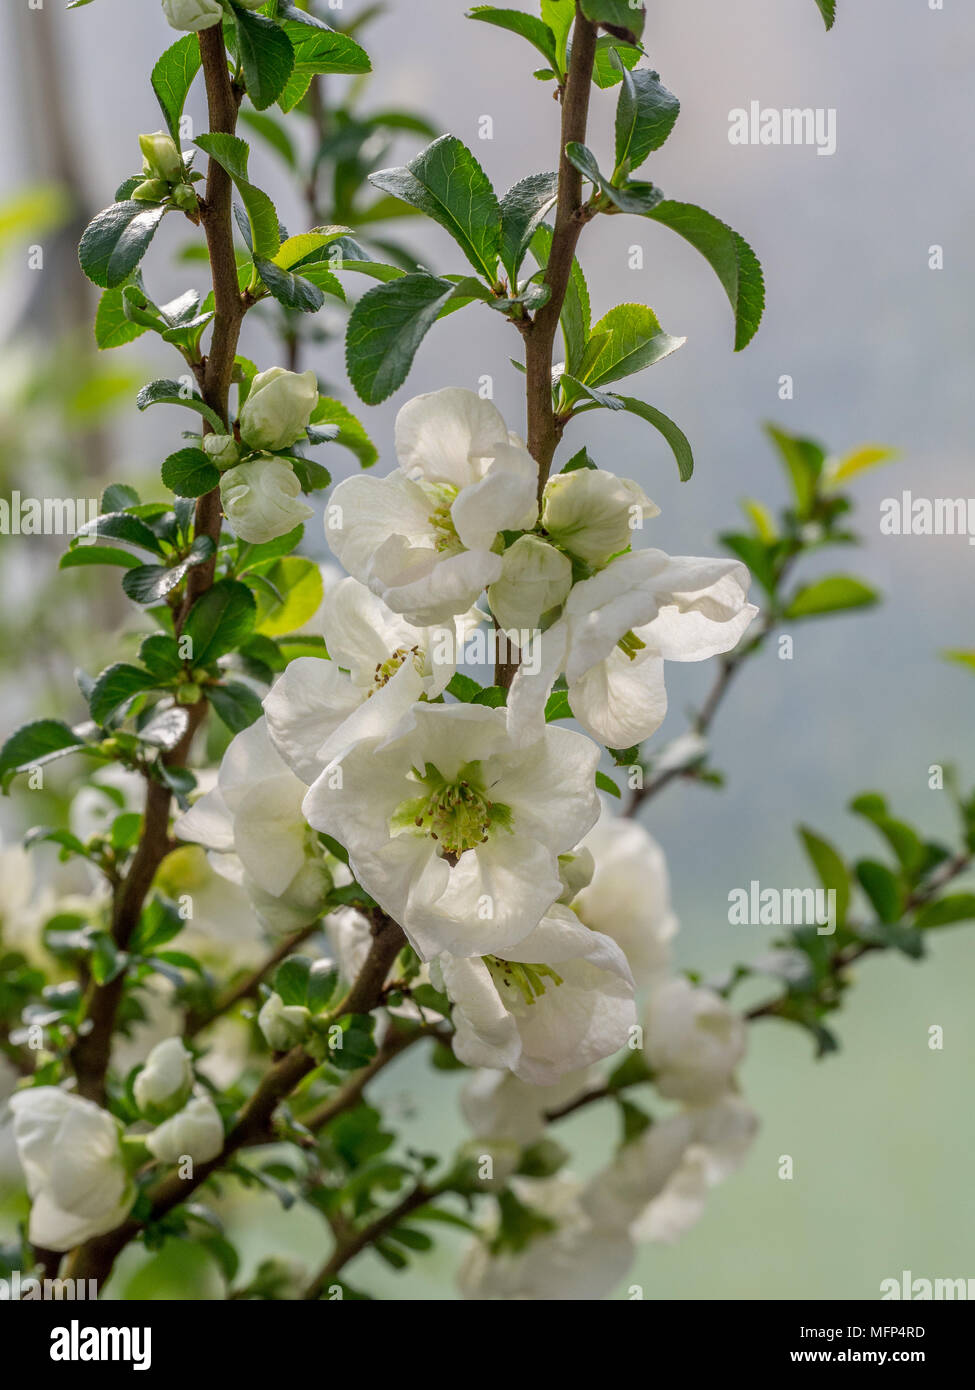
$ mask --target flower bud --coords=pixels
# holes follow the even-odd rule
[[[136,200],[157,203],[162,202],[169,194],[169,185],[163,180],[156,178],[151,178],[143,181],[133,189],[131,197]]]
[[[242,439],[252,450],[285,450],[303,437],[318,400],[317,379],[313,370],[298,374],[279,367],[273,367],[255,376],[240,415],[240,431]]]
[[[199,31],[219,24],[222,20],[224,11],[218,0],[162,0],[162,6],[165,17],[173,29],[187,31]],[[249,4],[248,8],[255,7]]]
[[[200,700],[202,692],[198,684],[191,682],[184,682],[177,687],[176,694],[177,704],[190,706],[196,704]]]
[[[8,1102],[14,1117],[13,1134],[32,1204],[28,1234],[34,1246],[63,1251],[115,1228],[127,1217],[137,1194],[122,1157],[119,1123],[106,1111],[87,1100],[49,1085],[18,1091]]]
[[[259,544],[282,536],[313,515],[312,509],[299,501],[300,483],[292,468],[284,460],[263,456],[249,460],[230,469],[223,474],[220,485],[223,510],[235,533],[246,542]]]
[[[570,561],[546,541],[534,535],[523,535],[503,553],[501,577],[487,589],[491,609],[500,627],[506,631],[537,629],[542,615],[563,603],[572,585],[572,569]]]
[[[606,470],[582,468],[551,478],[544,490],[541,524],[552,539],[572,554],[589,564],[600,565],[631,545],[633,530],[640,528],[644,519],[659,515],[659,509],[634,481],[620,478]]]
[[[221,469],[226,469],[239,462],[241,455],[241,448],[233,436],[229,434],[210,434],[203,437],[202,445],[204,451],[215,465]]]
[[[311,1015],[307,1007],[300,1005],[285,1005],[280,995],[272,993],[265,1002],[258,1015],[258,1024],[271,1051],[286,1052],[304,1040],[307,1035]]]
[[[177,1036],[165,1040],[152,1049],[142,1069],[136,1077],[133,1086],[133,1094],[140,1113],[155,1123],[162,1121],[183,1107],[188,1099],[192,1088],[194,1076],[191,1056]]]
[[[185,212],[196,214],[199,208],[199,201],[195,190],[191,184],[185,183],[179,183],[172,190],[171,199],[174,206]]]
[[[181,182],[183,175],[182,162],[179,149],[171,136],[161,131],[150,134],[141,134],[138,139],[144,158],[144,170],[148,175],[162,180],[169,184]]]
[[[581,848],[576,851],[558,856],[558,872],[564,890],[558,901],[564,904],[570,904],[580,891],[589,886],[595,871],[595,861],[589,848]]]
[[[157,1160],[174,1164],[187,1157],[195,1163],[207,1163],[221,1152],[224,1142],[224,1127],[218,1111],[208,1094],[190,1100],[185,1107],[146,1136],[146,1146]]]

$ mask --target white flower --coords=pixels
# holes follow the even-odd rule
[[[265,722],[262,718],[234,738],[224,754],[216,786],[176,820],[174,828],[177,837],[199,843],[215,852],[214,868],[245,888],[260,920],[272,931],[292,931],[316,921],[333,884],[323,852],[302,815],[301,804],[306,788],[279,757],[268,737]]]
[[[574,586],[566,602],[562,617],[541,637],[541,658],[536,675],[522,668],[514,679],[509,698],[510,723],[517,738],[532,738],[544,719],[545,702],[560,671],[566,674],[569,702],[579,723],[609,747],[626,748],[650,736],[661,724],[667,708],[663,661],[700,661],[733,648],[758,611],[745,601],[751,575],[739,561],[669,556],[656,549],[622,555],[593,577]]]
[[[512,1184],[519,1201],[529,1208],[534,1217],[551,1223],[551,1231],[542,1230],[521,1247],[518,1241],[505,1242],[503,1226],[469,1248],[457,1276],[461,1292],[466,1299],[592,1301],[606,1297],[626,1274],[634,1255],[634,1246],[625,1228],[600,1225],[591,1218],[583,1204],[584,1185],[569,1177],[561,1175],[550,1179],[530,1181],[516,1178]]]
[[[133,1084],[133,1094],[139,1110],[151,1120],[160,1121],[184,1105],[191,1091],[194,1078],[192,1059],[179,1037],[168,1037],[153,1048]]]
[[[565,555],[537,535],[522,535],[503,553],[501,577],[487,589],[492,613],[504,631],[532,631],[537,628],[543,615],[562,605],[572,585],[572,565]]]
[[[583,736],[549,726],[529,748],[513,747],[503,711],[472,704],[416,704],[392,736],[362,740],[328,768],[309,790],[302,809],[310,824],[345,844],[356,879],[402,927],[423,960],[447,950],[458,955],[481,955],[511,950],[527,937],[562,891],[557,856],[570,849],[594,822],[599,810],[593,781],[600,750]]]
[[[549,1086],[565,1075],[611,1055],[624,1045],[636,1020],[632,978],[624,955],[614,941],[581,925],[571,910],[556,904],[517,949],[481,958],[462,958],[443,953],[431,966],[433,982],[440,984],[453,1002],[454,1054],[467,1065],[508,1069],[531,1085]]]
[[[224,1143],[224,1130],[222,1121],[213,1100],[206,1094],[191,1099],[184,1108],[146,1136],[146,1146],[156,1159],[166,1164],[175,1164],[188,1157],[194,1163],[207,1163],[221,1153]]]
[[[268,732],[278,752],[305,783],[312,783],[330,760],[360,738],[377,736],[391,730],[422,695],[431,699],[441,694],[455,671],[458,648],[479,615],[451,619],[446,626],[419,629],[411,626],[357,580],[347,577],[327,590],[321,609],[323,634],[330,660],[302,656],[289,663],[264,700]]]
[[[292,467],[282,459],[266,456],[257,456],[231,468],[221,475],[220,494],[224,512],[236,535],[246,542],[259,544],[286,534],[314,514],[313,510],[299,500],[301,484]]]
[[[218,0],[162,0],[163,13],[172,28],[187,31],[197,31],[212,27],[222,21],[224,12]]]
[[[551,478],[545,486],[540,521],[545,531],[558,545],[589,564],[599,566],[631,545],[634,530],[641,529],[643,520],[660,515],[660,509],[644,492],[637,483],[601,469],[580,468]]]
[[[621,946],[640,989],[659,979],[669,962],[669,944],[679,927],[671,906],[666,860],[659,845],[637,822],[613,816],[605,807],[599,821],[584,839],[581,847],[591,852],[595,866],[591,880],[572,900],[572,908],[587,926],[612,938]]]
[[[595,1069],[587,1068],[565,1074],[550,1086],[538,1086],[526,1083],[511,1072],[481,1068],[473,1073],[461,1092],[460,1103],[462,1114],[476,1136],[500,1142],[509,1141],[524,1147],[541,1140],[546,1132],[546,1114],[564,1105],[589,1089]]]
[[[300,1005],[285,1005],[280,995],[272,992],[259,1011],[257,1019],[258,1025],[269,1047],[274,1051],[287,1051],[302,1041],[307,1034],[311,1015],[307,1007]]]
[[[310,370],[300,374],[278,367],[273,367],[254,376],[239,418],[241,440],[252,450],[282,451],[304,438],[312,414],[318,403],[319,396],[316,374]]]
[[[127,1217],[136,1196],[122,1157],[119,1126],[113,1117],[94,1103],[54,1087],[46,1086],[16,1092],[9,1103],[14,1116],[14,1137],[32,1204],[28,1235],[35,1246],[63,1251],[116,1227]]]
[[[419,626],[441,622],[470,608],[484,588],[500,578],[503,560],[494,550],[500,531],[531,529],[537,518],[537,466],[520,441],[510,434],[494,405],[468,390],[449,388],[408,401],[396,418],[395,443],[400,466],[383,479],[357,475],[338,484],[326,511],[326,536],[342,566],[411,622]]]
[[[704,1105],[729,1089],[734,1072],[746,1051],[747,1039],[745,1022],[722,998],[707,988],[692,985],[685,977],[666,982],[652,991],[648,1003],[645,1033],[645,1054],[654,1075],[654,1084],[662,1096]]]

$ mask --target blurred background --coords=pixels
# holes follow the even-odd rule
[[[869,829],[844,809],[857,791],[880,790],[928,835],[951,833],[946,793],[928,790],[928,766],[953,762],[972,779],[973,675],[940,659],[943,648],[975,646],[974,551],[964,537],[882,536],[879,503],[905,489],[930,498],[974,495],[971,448],[971,319],[975,198],[970,119],[975,10],[954,3],[933,11],[924,0],[840,0],[837,27],[828,35],[812,0],[650,0],[645,41],[653,64],[684,105],[677,129],[646,171],[670,196],[701,203],[746,236],[765,266],[768,308],[757,340],[735,357],[729,306],[706,264],[681,240],[635,218],[599,219],[579,247],[597,317],[619,301],[644,301],[686,346],[640,379],[639,393],[680,422],[696,452],[694,479],[681,485],[666,445],[637,420],[600,413],[573,424],[564,457],[586,443],[599,465],[638,479],[663,510],[647,539],[673,553],[716,554],[715,534],[735,527],[744,496],[782,506],[786,482],[760,427],[768,419],[840,452],[870,441],[898,447],[900,460],[856,482],[862,550],[819,566],[854,570],[886,595],[878,609],[799,628],[791,663],[768,651],[744,672],[717,721],[712,760],[728,777],[723,791],[676,783],[646,808],[646,824],[666,850],[680,924],[678,963],[711,972],[762,953],[770,931],[727,924],[728,891],[756,879],[778,887],[812,882],[793,829],[805,822],[851,854],[873,851]],[[807,1037],[774,1021],[755,1024],[742,1080],[763,1127],[746,1168],[714,1193],[705,1219],[675,1247],[643,1247],[631,1278],[652,1298],[875,1298],[886,1276],[970,1277],[974,1220],[971,1002],[975,935],[939,932],[928,961],[867,960],[837,1024],[842,1052],[815,1063]],[[101,0],[73,13],[51,0],[40,10],[7,6],[0,49],[0,109],[9,138],[0,146],[0,494],[98,496],[105,481],[150,479],[175,438],[172,418],[131,408],[138,385],[172,367],[156,339],[97,356],[89,328],[96,300],[74,256],[79,231],[138,163],[137,134],[162,124],[147,73],[173,37],[156,0]],[[556,162],[558,110],[523,40],[465,19],[460,0],[388,0],[358,35],[374,62],[372,79],[324,78],[326,103],[413,111],[471,146],[499,190]],[[82,716],[71,670],[117,659],[119,630],[135,623],[111,577],[55,570],[64,541],[0,535],[2,730],[37,715]],[[473,307],[439,324],[423,345],[406,386],[380,408],[357,410],[390,468],[395,410],[415,393],[493,378],[495,400],[512,429],[523,430],[522,378],[508,363],[521,344],[501,317]],[[837,151],[829,158],[808,147],[730,146],[728,112],[751,103],[837,109]],[[459,1083],[410,1056],[377,1086],[406,1130],[445,1148],[464,1132],[441,1092]],[[212,1271],[171,1249],[151,1262],[127,1257],[113,1287],[132,1297],[212,1296]],[[453,1298],[451,1242],[400,1279],[369,1255],[355,1267],[355,1283],[388,1297]],[[241,1242],[252,1259],[272,1248],[315,1257],[317,1230],[263,1198],[241,1220]],[[186,223],[166,220],[143,270],[157,302],[204,281],[205,266],[182,257]],[[293,232],[310,221],[303,184],[267,144],[254,137],[251,170]],[[439,274],[464,271],[447,233],[414,218],[375,228]],[[342,314],[324,310],[321,340],[301,344],[302,362],[356,410],[342,365]],[[708,689],[706,668],[669,668],[670,715],[658,739],[682,732],[684,710]],[[32,795],[0,804],[4,844],[50,813]],[[0,865],[0,919],[11,922],[29,888],[7,849]],[[590,146],[611,149],[615,92],[594,92]],[[252,323],[246,352],[264,366],[282,358],[275,323]],[[595,1150],[600,1118],[588,1111],[564,1131],[583,1156]],[[428,139],[421,127],[396,131],[386,164],[403,162]],[[367,8],[348,0],[327,17],[344,27]],[[928,1050],[930,1025],[944,1027],[944,1050]],[[199,83],[187,108],[204,130]],[[29,268],[29,247],[44,249],[44,273]],[[304,551],[326,560],[313,524]],[[779,377],[793,377],[794,400],[779,400]],[[794,1158],[794,1180],[777,1177],[783,1154]],[[931,246],[943,246],[944,269],[928,269]],[[293,120],[300,156],[310,123]]]

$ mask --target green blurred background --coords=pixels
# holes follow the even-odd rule
[[[975,645],[974,550],[962,537],[882,537],[879,502],[905,488],[927,497],[971,494],[972,181],[970,99],[975,10],[954,3],[933,12],[924,0],[840,0],[837,28],[827,36],[812,0],[662,0],[649,6],[646,47],[685,110],[650,174],[671,196],[700,202],[746,235],[765,265],[769,311],[755,344],[735,358],[727,305],[703,263],[680,241],[632,218],[604,219],[580,247],[598,313],[628,298],[651,303],[667,330],[689,342],[645,379],[645,395],[685,427],[698,459],[693,481],[679,485],[668,453],[638,422],[597,415],[574,427],[601,466],[638,478],[663,509],[648,540],[674,553],[709,553],[747,495],[781,505],[786,489],[759,426],[768,417],[841,451],[870,440],[898,446],[900,461],[859,481],[857,523],[867,542],[849,565],[886,593],[882,608],[801,628],[791,663],[766,652],[740,679],[717,725],[712,756],[729,780],[723,792],[676,784],[648,808],[646,824],[667,851],[680,925],[678,963],[711,972],[762,953],[770,932],[727,924],[727,893],[753,879],[781,887],[810,881],[793,829],[801,820],[852,854],[874,850],[868,830],[843,809],[857,791],[876,788],[929,835],[951,832],[946,794],[927,790],[930,764],[954,762],[971,779],[972,675],[939,660],[941,648]],[[963,928],[940,934],[926,963],[868,958],[838,1024],[842,1052],[814,1063],[807,1038],[777,1022],[757,1023],[741,1079],[763,1127],[746,1168],[714,1193],[705,1219],[674,1248],[644,1247],[631,1278],[651,1298],[869,1298],[905,1268],[927,1277],[975,1277],[971,1010],[975,938]],[[160,125],[147,71],[172,37],[156,0],[103,0],[70,14],[52,0],[40,11],[7,7],[0,50],[0,106],[9,137],[0,148],[0,327],[0,494],[96,496],[105,480],[150,477],[174,438],[172,422],[132,410],[134,389],[167,362],[147,340],[95,361],[87,324],[94,307],[73,255],[79,229],[135,163],[136,134]],[[416,108],[472,146],[498,188],[555,162],[558,117],[549,90],[531,78],[532,53],[513,36],[465,21],[459,0],[391,0],[362,36],[376,72],[364,106]],[[131,621],[116,592],[81,572],[56,577],[60,541],[0,536],[3,729],[37,713],[81,714],[70,671],[114,658],[116,626]],[[493,378],[496,401],[513,429],[522,429],[521,378],[508,364],[517,346],[500,317],[468,310],[430,334],[405,389],[362,417],[390,467],[394,411],[417,392]],[[458,1083],[410,1055],[375,1089],[419,1143],[448,1146],[463,1133],[457,1110],[443,1099]],[[750,104],[837,108],[838,152],[728,145],[728,111]],[[137,1297],[218,1296],[215,1270],[177,1242],[155,1259],[129,1254],[113,1288]],[[285,1215],[269,1196],[227,1212],[250,1263],[271,1249],[319,1258],[322,1233],[298,1210]],[[452,1298],[453,1239],[400,1279],[370,1255],[355,1265],[355,1284],[388,1297]],[[301,198],[281,163],[255,140],[252,169],[294,231],[303,220]],[[462,270],[444,232],[412,220],[395,231],[436,272]],[[156,297],[186,288],[187,267],[166,256],[186,241],[166,224],[148,262]],[[683,708],[707,687],[706,669],[670,667],[667,737],[681,732]],[[337,319],[308,360],[348,400]],[[595,1110],[567,1126],[584,1172],[604,1150]],[[0,806],[6,842],[41,816],[24,798]],[[611,138],[613,97],[596,93],[592,145],[598,152]],[[245,350],[265,366],[278,351],[269,328]],[[27,269],[27,247],[44,246],[44,273]],[[400,162],[423,142],[406,135],[388,162]],[[945,270],[928,270],[930,245],[944,246]],[[944,1027],[944,1050],[928,1050],[930,1025]],[[333,17],[344,24],[365,7],[349,0]],[[778,400],[778,381],[793,376],[795,400]],[[783,1154],[794,1158],[794,1180],[777,1177]],[[643,247],[643,270],[629,270],[631,247]],[[493,140],[478,140],[483,116],[493,118]],[[345,78],[332,78],[329,99],[343,99]]]

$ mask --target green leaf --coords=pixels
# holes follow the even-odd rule
[[[297,154],[290,134],[277,119],[266,114],[245,109],[240,111],[240,121],[261,136],[285,161],[292,170],[297,169]]]
[[[600,790],[621,799],[621,792],[615,781],[602,771],[597,770],[595,777],[595,786]]]
[[[154,404],[172,404],[184,406],[196,411],[207,419],[217,433],[225,432],[225,426],[219,415],[197,395],[189,390],[177,380],[167,379],[158,379],[149,383],[140,390],[136,399],[137,408],[142,412]]]
[[[916,926],[921,929],[940,927],[975,918],[975,892],[948,895],[923,907],[919,910],[915,919]]]
[[[117,713],[123,710],[135,696],[153,688],[155,684],[153,676],[147,671],[126,663],[115,663],[102,671],[95,681],[89,697],[89,706],[92,717],[96,723],[103,726]]]
[[[427,147],[404,168],[386,169],[370,175],[370,182],[385,192],[415,207],[445,228],[459,245],[474,268],[492,285],[496,279],[501,237],[501,209],[490,181],[471,152],[454,136],[444,135]]]
[[[654,407],[637,399],[623,396],[617,396],[629,413],[636,415],[657,429],[663,436],[670,447],[677,462],[681,481],[687,481],[693,473],[694,463],[691,447],[687,438],[674,421]]]
[[[631,182],[616,184],[602,173],[592,152],[588,147],[577,142],[569,142],[565,148],[566,158],[598,189],[600,193],[622,212],[648,216],[662,202],[663,194],[653,183]]]
[[[657,73],[647,70],[629,71],[620,60],[622,83],[617,105],[615,128],[615,153],[617,169],[626,164],[628,170],[635,170],[644,162],[650,153],[660,148],[671,133],[680,111],[680,101],[663,86]]]
[[[871,606],[880,601],[877,592],[856,578],[843,575],[837,575],[824,578],[799,589],[787,606],[785,616],[789,618],[798,618],[818,615],[831,612]]]
[[[558,173],[542,173],[531,175],[512,186],[501,200],[501,233],[500,254],[501,260],[510,278],[512,290],[516,287],[518,272],[535,233],[546,213],[556,201],[558,185]]]
[[[81,545],[67,551],[60,558],[59,569],[99,565],[110,565],[130,569],[140,565],[139,559],[127,551],[118,548],[94,545]]]
[[[174,140],[179,144],[180,138],[180,123],[188,93],[201,65],[199,42],[195,33],[188,33],[163,53],[152,70],[151,83],[165,118],[168,129]]]
[[[584,446],[566,462],[560,471],[563,473],[570,473],[584,468],[589,469],[596,469],[597,466]]]
[[[449,281],[419,271],[371,288],[357,303],[350,318],[346,339],[346,361],[349,377],[358,395],[368,404],[380,404],[404,383],[422,339],[444,308],[455,295],[457,287]]]
[[[232,579],[223,579],[216,583],[195,601],[187,617],[182,634],[192,642],[192,666],[207,666],[240,644],[254,629],[257,608],[253,595],[246,585]]]
[[[735,351],[743,349],[753,337],[760,323],[764,307],[764,279],[759,261],[746,241],[736,232],[711,214],[692,204],[666,199],[644,215],[668,227],[686,240],[708,260],[724,288],[734,311],[736,326]]]
[[[831,29],[835,23],[836,11],[836,0],[816,0],[816,3],[823,17],[827,31]]]
[[[786,466],[796,499],[798,518],[803,521],[809,517],[825,462],[825,453],[822,447],[814,441],[791,435],[768,422],[764,429]]]
[[[195,538],[187,557],[169,566],[146,565],[131,570],[122,578],[122,588],[128,597],[141,604],[147,604],[159,602],[181,583],[190,569],[205,562],[213,556],[215,547],[212,539],[205,534]]]
[[[140,498],[138,492],[128,484],[109,484],[104,490],[100,503],[100,513],[105,514],[123,511],[127,508],[140,506]]]
[[[44,764],[68,753],[85,747],[84,741],[65,723],[50,718],[26,723],[15,730],[6,740],[0,750],[0,779],[5,789],[10,779],[19,771]]]
[[[272,105],[284,91],[296,63],[296,53],[284,28],[262,14],[231,4],[236,24],[238,52],[248,96],[256,109],[261,111]]]
[[[164,681],[168,681],[182,674],[184,666],[175,638],[165,633],[158,632],[151,634],[144,639],[139,649],[139,660],[154,676]]]
[[[178,496],[190,498],[199,497],[219,486],[220,476],[219,471],[202,449],[187,447],[169,456],[162,464],[161,477],[163,484]]]
[[[604,35],[597,39],[595,59],[593,70],[593,82],[601,90],[609,89],[621,82],[621,67],[633,69],[641,57],[641,48],[622,43],[622,41]]]
[[[135,340],[147,331],[147,326],[131,320],[125,310],[125,303],[122,287],[104,290],[100,297],[95,316],[94,331],[96,344],[99,349],[106,350],[125,345]]]
[[[279,222],[273,203],[267,194],[250,183],[247,171],[248,167],[249,149],[245,140],[220,132],[202,135],[194,142],[225,169],[233,180],[247,213],[251,234],[251,248],[255,255],[271,259],[277,252],[280,244]]]
[[[548,698],[545,709],[545,722],[551,722],[566,718],[573,718],[574,716],[569,703],[567,691],[563,690],[556,690]]]
[[[378,459],[378,450],[357,418],[340,402],[331,398],[320,397],[318,405],[312,415],[312,427],[332,427],[335,431],[331,438],[333,442],[351,451],[356,456],[361,468],[370,468]]]
[[[231,731],[236,734],[251,726],[264,713],[261,701],[255,692],[242,682],[228,681],[220,684],[205,686],[205,694],[220,718]]]
[[[680,347],[687,339],[673,337],[662,330],[656,316],[649,307],[638,304],[621,304],[612,309],[592,327],[592,338],[604,333],[609,335],[592,369],[581,378],[592,387],[603,386],[640,371],[662,359]]]
[[[516,10],[502,9],[487,5],[477,5],[466,13],[468,18],[482,21],[513,32],[527,39],[542,55],[553,68],[558,68],[556,41],[554,33],[543,20],[535,16]]]
[[[560,320],[565,347],[567,369],[571,372],[578,366],[584,355],[590,336],[591,309],[588,287],[579,261],[574,258]],[[532,253],[541,268],[547,267],[552,241],[552,229],[544,222],[537,229],[532,239],[531,246]]]
[[[582,12],[590,22],[600,24],[611,34],[634,44],[638,42],[642,34],[646,16],[644,7],[630,4],[630,0],[579,0]]]
[[[159,539],[142,520],[125,512],[117,512],[104,514],[78,528],[76,536],[72,542],[72,550],[83,548],[79,543],[79,537],[87,535],[107,536],[112,539],[121,540],[159,555],[163,553]]]
[[[298,556],[287,556],[258,566],[255,572],[268,581],[283,597],[283,603],[262,588],[257,598],[256,613],[256,630],[266,636],[275,637],[296,631],[311,619],[320,607],[323,596],[323,583],[320,569],[312,560]]]
[[[91,281],[104,289],[122,285],[141,261],[167,209],[161,205],[151,205],[135,199],[116,203],[96,215],[83,233],[79,247],[79,258],[82,269]]]
[[[305,23],[286,20],[283,27],[293,47],[295,56],[295,77],[331,73],[355,75],[371,72],[370,58],[359,44],[347,34],[336,32],[320,20],[309,28],[306,15]]]
[[[842,927],[845,923],[849,905],[850,889],[848,874],[842,859],[829,843],[805,827],[800,827],[800,834],[807,853],[824,888],[835,893],[835,925]]]
[[[860,860],[856,865],[856,875],[861,886],[882,923],[893,923],[898,921],[903,911],[904,897],[898,877],[885,865],[874,860]]]
[[[308,279],[281,268],[269,260],[255,256],[254,264],[260,279],[275,299],[287,307],[302,312],[315,313],[323,306],[325,298],[324,291]],[[330,272],[326,272],[330,280],[335,280]]]
[[[962,649],[947,649],[942,652],[942,656],[947,660],[964,666],[975,671],[975,651],[971,651]]]
[[[863,445],[849,452],[831,464],[828,476],[828,483],[831,488],[837,487],[863,472],[899,458],[899,450],[880,445]]]
[[[280,996],[286,1006],[305,1006],[312,963],[309,958],[299,955],[290,957],[279,965],[273,976],[272,990]]]

